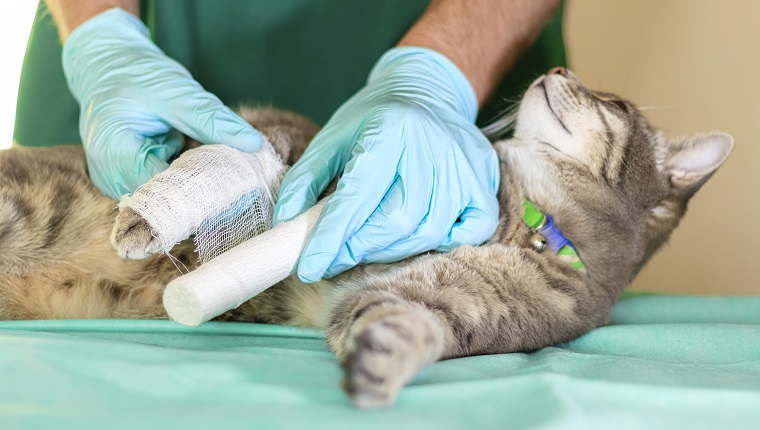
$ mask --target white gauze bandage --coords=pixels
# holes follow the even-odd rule
[[[168,254],[172,247],[179,242],[195,234],[196,249],[203,264],[238,244],[271,228],[272,213],[279,186],[286,169],[270,143],[265,138],[259,151],[249,154],[224,145],[204,145],[186,152],[171,164],[170,168],[157,175],[131,195],[123,197],[119,208],[130,207],[148,222],[163,251]]]
[[[303,214],[290,221],[279,224],[272,229],[250,239],[225,252],[197,269],[170,282],[164,291],[163,304],[171,319],[185,325],[196,326],[240,305],[246,301],[290,275],[295,269],[302,250],[314,226],[327,199],[325,198]]]
[[[185,325],[196,326],[236,307],[290,275],[296,267],[301,252],[321,212],[325,199],[303,214],[270,230],[274,205],[279,186],[286,169],[269,142],[265,140],[260,150],[250,155],[223,145],[202,146],[187,152],[173,162],[167,170],[157,175],[131,195],[123,198],[119,208],[130,207],[148,222],[163,251],[168,254],[175,244],[193,235],[202,264],[199,268],[172,281],[165,289],[163,303],[170,318]]]

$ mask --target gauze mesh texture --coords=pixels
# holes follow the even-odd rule
[[[200,259],[203,263],[250,238],[271,228],[273,210],[279,186],[286,169],[270,143],[264,138],[261,149],[251,154],[223,145],[203,145],[185,153],[172,163],[168,169],[154,177],[131,195],[122,199],[120,208],[130,207],[148,222],[163,251],[167,254],[175,244],[193,235]]]

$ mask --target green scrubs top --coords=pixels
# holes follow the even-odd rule
[[[372,66],[383,53],[394,45],[418,18],[428,3],[424,0],[387,0],[370,2],[349,0],[213,0],[148,0],[141,3],[141,16],[150,28],[157,44],[171,57],[182,63],[203,86],[230,106],[245,103],[272,105],[304,115],[322,125],[337,108],[363,85]],[[20,83],[14,137],[17,143],[26,146],[44,146],[79,143],[78,123],[79,107],[69,93],[61,67],[61,47],[52,18],[41,2],[29,41]],[[535,44],[505,77],[491,103],[480,111],[479,124],[486,123],[536,77],[553,66],[565,65],[560,12],[545,29]]]

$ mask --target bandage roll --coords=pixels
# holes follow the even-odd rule
[[[204,264],[194,271],[180,277],[168,284],[164,292],[163,303],[168,314],[171,319],[185,325],[196,326],[240,305],[290,275],[296,268],[302,250],[316,222],[327,199],[325,198],[303,214],[290,221],[282,223],[271,229],[242,243]]]

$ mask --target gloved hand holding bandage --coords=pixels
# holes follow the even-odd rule
[[[476,95],[464,74],[448,58],[428,48],[402,47],[388,51],[374,67],[365,86],[339,108],[284,178],[274,216],[275,223],[291,219],[315,204],[322,191],[338,174],[343,173],[336,190],[325,207],[298,264],[298,276],[307,283],[335,275],[360,263],[396,261],[428,250],[448,250],[460,244],[480,244],[495,232],[498,220],[499,163],[496,153],[486,138],[474,124],[477,111]]]
[[[225,144],[246,152],[256,151],[261,145],[261,134],[226,107],[217,97],[203,89],[183,66],[166,56],[150,39],[148,29],[139,19],[120,9],[111,9],[88,20],[74,30],[64,44],[62,61],[69,88],[81,107],[79,128],[93,182],[106,195],[116,199],[131,192],[168,166],[167,161],[181,149],[184,141],[183,133],[202,143]]]

